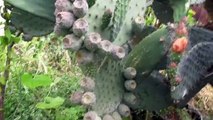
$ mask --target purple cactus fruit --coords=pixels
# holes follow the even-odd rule
[[[81,18],[77,20],[76,20],[73,25],[73,33],[78,36],[81,36],[87,33],[88,29],[89,26],[87,21],[85,19]]]
[[[81,103],[82,95],[83,97],[83,92],[82,91],[78,91],[76,92],[75,92],[71,95],[70,100],[73,104],[80,104]]]
[[[82,49],[83,50],[79,50],[76,54],[77,61],[79,65],[85,65],[93,62],[94,58],[94,54],[86,50]]]
[[[90,111],[88,112],[84,115],[84,116],[83,120],[97,120],[99,117],[95,111]]]
[[[113,45],[112,44],[109,40],[103,40],[99,43],[99,47],[103,52],[108,54],[111,53]]]
[[[112,113],[112,118],[113,116],[114,120],[122,120],[122,118],[120,114],[116,111]]]
[[[124,102],[128,104],[129,105],[136,105],[137,104],[137,100],[136,96],[132,93],[128,92],[130,93],[125,93],[123,98]]]
[[[85,41],[84,39],[84,44],[87,49],[91,51],[95,51],[98,47],[98,45],[101,41],[102,40],[100,34],[98,33],[89,33],[86,37]]]
[[[80,84],[81,88],[85,90],[86,91],[93,91],[95,87],[95,82],[92,78],[88,77],[84,77],[80,82]]]
[[[131,91],[135,90],[135,89],[137,85],[136,81],[134,80],[128,80],[126,81],[125,81],[124,85],[126,89],[126,90]]]
[[[55,4],[55,8],[58,10],[55,10],[55,14],[56,16],[58,12],[67,11],[71,11],[72,9],[72,5],[70,1],[68,0],[56,0]]]
[[[74,35],[75,34],[70,34],[66,35],[63,39],[63,43],[64,49],[69,49],[73,51],[77,51],[81,48],[83,41],[84,40],[82,40]]]
[[[123,104],[120,104],[118,107],[118,112],[119,112],[121,116],[126,117],[130,116],[130,109],[127,105]]]
[[[115,120],[111,115],[107,114],[105,115],[104,115],[102,120]]]
[[[95,103],[96,101],[96,97],[94,93],[92,92],[87,92],[85,93],[84,93],[82,97],[81,102],[83,105],[89,106]]]
[[[67,29],[63,27],[58,24],[57,23],[54,27],[54,31],[55,35],[59,36],[63,36],[67,34],[68,33],[68,29]]]
[[[125,49],[119,46],[115,45],[113,45],[111,52],[113,57],[116,59],[123,59],[124,58],[126,53]]]
[[[63,27],[67,28],[71,28],[75,20],[74,15],[70,12],[59,12],[56,17],[56,24],[58,24],[62,26]]]
[[[73,3],[73,12],[76,17],[81,18],[85,16],[88,11],[88,4],[86,0],[75,0]]]
[[[136,69],[132,67],[129,67],[125,69],[124,72],[124,77],[127,79],[131,79],[135,78],[137,73]]]

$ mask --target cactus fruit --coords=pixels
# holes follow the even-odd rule
[[[136,80],[128,80],[126,81],[125,81],[124,85],[126,89],[126,90],[131,91],[132,91],[136,88],[137,84],[135,81]]]
[[[125,69],[124,72],[124,77],[127,79],[134,79],[132,78],[136,77],[137,72],[136,69],[132,67],[129,67]]]
[[[88,11],[88,4],[86,0],[75,0],[73,3],[73,9],[72,9],[75,16],[79,18],[84,17]]]
[[[69,30],[68,29],[64,29],[63,27],[59,25],[55,25],[54,27],[54,31],[55,35],[59,36],[63,36],[69,33]]]
[[[58,13],[59,12],[67,11],[71,11],[72,6],[71,8],[72,5],[70,1],[68,0],[56,0],[55,3],[55,7],[56,7],[55,11],[56,9],[55,14],[56,16]],[[57,11],[57,12],[56,13],[56,11]]]
[[[82,99],[83,93],[84,92],[78,91],[76,92],[74,92],[70,97],[70,101],[74,104],[80,104]]]
[[[108,114],[103,116],[103,120],[116,120],[110,115]]]
[[[73,51],[78,51],[81,47],[83,42],[82,39],[77,37],[73,34],[70,34],[66,35],[63,39],[63,44],[65,49],[71,49]]]
[[[124,93],[124,99],[123,97],[124,102],[128,105],[136,105],[137,104],[137,100],[136,96],[132,93],[128,92],[129,93]]]
[[[132,23],[132,27],[133,33],[137,33],[137,32],[142,30],[144,28],[145,24],[145,19],[143,17],[139,17],[139,16],[135,18]]]
[[[89,64],[89,63],[93,62],[94,56],[94,54],[89,52],[89,51],[82,49],[83,50],[79,50],[76,54],[78,64],[81,65]]]
[[[130,110],[128,106],[124,104],[120,104],[118,107],[118,112],[122,115],[120,116],[126,117],[130,116]]]
[[[77,20],[76,20],[73,25],[73,28],[72,29],[74,34],[77,36],[81,37],[81,36],[86,34],[88,30],[88,23],[85,19],[81,18]]]
[[[88,91],[93,91],[95,87],[95,82],[92,78],[88,77],[84,77],[80,82],[80,85],[83,90]]]
[[[125,49],[119,46],[115,45],[113,45],[111,52],[113,57],[116,59],[120,59],[119,60],[124,58],[126,53]]]
[[[112,113],[112,117],[116,120],[122,120],[121,115],[116,111]]]
[[[83,119],[84,120],[99,120],[99,117],[95,111],[90,111],[86,113]]]
[[[83,105],[90,106],[90,105],[95,103],[96,101],[96,97],[94,93],[92,92],[88,92],[84,93],[82,97],[81,102]]]
[[[101,41],[102,39],[99,33],[88,33],[90,34],[86,35],[86,37],[84,41],[84,44],[87,49],[91,51],[95,51],[98,47],[98,45]]]
[[[111,53],[113,45],[112,44],[109,40],[103,40],[100,42],[98,47],[101,49],[102,53],[109,54]]]
[[[56,16],[56,24],[60,24],[60,26],[67,28],[71,28],[71,27],[73,24],[75,20],[74,15],[70,12],[59,12]]]

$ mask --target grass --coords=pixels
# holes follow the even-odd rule
[[[29,43],[21,42],[15,45],[13,50],[10,79],[7,84],[5,104],[5,119],[8,120],[77,120],[82,116],[84,109],[80,106],[76,106],[72,105],[69,101],[70,94],[79,88],[78,84],[78,80],[82,78],[81,70],[77,67],[74,58],[72,61],[67,51],[62,49],[60,42],[56,40],[51,36],[46,38],[36,39]],[[40,87],[34,90],[31,90],[22,85],[21,81],[21,77],[24,73],[39,74],[47,74],[51,76],[53,83],[48,87]],[[42,110],[35,107],[38,102],[42,102],[45,96],[56,97],[58,96],[65,99],[65,101],[63,105],[55,109]]]

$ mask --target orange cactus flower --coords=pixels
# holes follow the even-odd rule
[[[187,38],[183,37],[176,39],[173,44],[172,47],[173,52],[180,53],[184,52],[184,51],[186,48],[188,44],[188,42]]]

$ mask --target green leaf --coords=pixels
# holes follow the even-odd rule
[[[56,21],[55,20],[54,14],[55,6],[54,7],[55,0],[5,0],[5,1],[18,8],[35,15],[38,16],[45,18],[52,21]]]
[[[50,85],[52,82],[51,78],[47,75],[35,75],[34,77],[30,74],[27,73],[27,74],[22,75],[21,80],[23,85],[31,89],[34,89],[38,87],[45,86],[50,86]]]
[[[1,85],[5,85],[6,83],[6,82],[4,77],[0,77],[0,83]]]
[[[11,33],[9,29],[7,28],[5,32],[5,35],[8,40],[10,40],[11,36]]]
[[[58,97],[54,98],[50,97],[45,97],[44,100],[44,102],[41,102],[37,103],[36,107],[40,109],[48,109],[57,108],[63,104],[65,100],[63,99],[65,98]]]
[[[11,38],[13,42],[14,41],[16,43],[18,43],[20,40],[20,38],[15,36],[11,36],[13,37]]]

